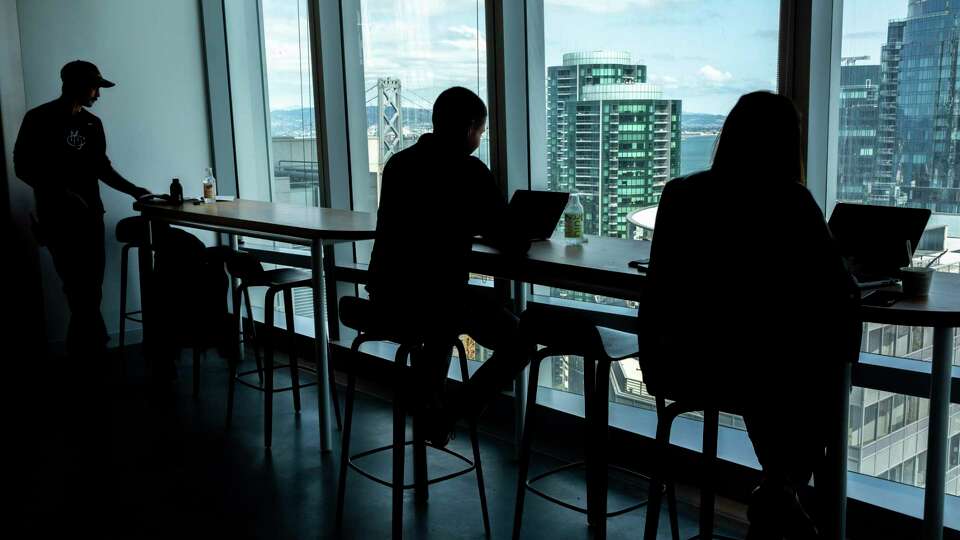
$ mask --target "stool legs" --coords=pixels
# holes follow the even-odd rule
[[[124,350],[125,343],[125,339],[127,296],[128,264],[129,249],[131,248],[131,244],[124,244],[121,250],[120,294],[120,315],[118,343],[120,351]],[[125,374],[125,362],[121,360],[121,368]]]
[[[476,419],[470,418],[469,422],[471,442],[475,469],[481,506],[482,516],[485,534],[489,537],[491,533],[490,529],[489,516],[482,468]],[[468,366],[466,353],[462,341],[458,339],[456,345],[461,375],[461,381],[466,382],[469,378]]]
[[[398,386],[394,396],[393,411],[393,435],[392,506],[392,539],[397,540],[402,539],[403,525],[403,502],[404,480],[406,416],[401,395],[402,389]],[[402,346],[398,349],[394,362],[395,380],[402,381],[407,352],[406,348]]]
[[[713,532],[715,497],[714,490],[714,479],[715,463],[717,454],[719,413],[718,409],[704,410],[703,445],[703,450],[702,454],[703,464],[701,495],[699,536],[706,539],[712,538]]]
[[[294,325],[294,319],[292,289],[285,289],[283,292],[283,297],[287,332],[290,339],[289,358],[290,373],[293,397],[294,407],[296,413],[301,412],[301,406],[299,376],[299,372],[296,351],[296,337]]]
[[[523,508],[526,492],[526,482],[528,475],[532,441],[533,419],[535,412],[536,398],[538,383],[539,367],[543,358],[536,356],[531,363],[528,380],[527,403],[525,409],[526,413],[523,424],[518,467],[518,480],[514,516],[514,522],[512,539],[519,540],[522,523]]]
[[[234,402],[234,398],[236,385],[236,379],[240,361],[239,357],[237,357],[229,360],[229,371],[228,392],[226,418],[226,426],[229,430],[232,424],[232,418]]]
[[[201,360],[202,356],[200,347],[194,347],[193,350],[193,397],[195,398],[199,397],[200,387],[200,382]]]
[[[268,289],[265,296],[265,326],[267,330],[265,337],[267,341],[264,351],[264,429],[264,446],[269,449],[272,444],[272,421],[274,377],[274,349],[273,345],[274,313],[273,307],[277,290]]]
[[[260,343],[257,337],[255,322],[250,295],[248,287],[242,287],[242,291],[245,303],[247,314],[250,320],[250,330],[251,340],[254,350],[254,355],[256,364],[258,371],[258,378],[261,385],[265,384],[264,383],[263,367],[260,352]],[[272,312],[272,304],[265,304],[265,312]],[[273,327],[267,327],[269,332]]]
[[[586,483],[587,517],[588,526],[594,527],[606,517],[599,516],[597,510],[597,502],[596,483],[599,472],[595,466],[597,450],[594,439],[596,435],[594,427],[591,422],[596,406],[596,389],[595,385],[596,379],[596,363],[592,360],[584,358],[584,378],[583,382],[584,398],[584,415],[585,435],[584,454]]]
[[[594,513],[595,539],[600,540],[606,538],[608,477],[607,473],[608,463],[608,450],[607,445],[609,410],[609,379],[610,365],[605,362],[597,362],[594,390],[594,403],[593,416],[588,418],[588,426],[593,426],[593,432],[587,443],[594,447],[593,459],[594,463],[593,471],[594,495]],[[592,364],[592,361],[584,360]]]
[[[344,415],[344,422],[342,430],[342,436],[340,462],[340,473],[338,485],[337,505],[336,514],[336,530],[341,531],[342,529],[346,484],[350,451],[350,441],[355,391],[356,377],[351,370],[348,375],[346,399]],[[355,340],[352,348],[352,354],[356,354],[360,344],[359,340]]]
[[[669,437],[672,418],[667,418],[665,400],[662,396],[656,396],[657,422],[654,459],[656,464],[652,469],[648,498],[644,536],[644,540],[656,540],[658,534],[659,522],[664,484],[664,470],[668,462]]]

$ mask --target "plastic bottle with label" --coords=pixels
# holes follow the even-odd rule
[[[216,199],[216,181],[213,175],[213,169],[209,166],[206,170],[202,183],[202,196],[205,203],[213,203]]]
[[[584,232],[583,228],[584,208],[579,198],[579,194],[571,194],[567,206],[564,211],[564,236],[565,242],[569,245],[578,245],[584,243]]]

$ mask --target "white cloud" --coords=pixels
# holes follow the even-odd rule
[[[729,72],[723,71],[710,65],[703,65],[698,71],[700,76],[710,82],[720,84],[728,82],[733,79],[733,75]]]
[[[595,13],[618,13],[635,8],[645,8],[658,7],[667,4],[683,2],[687,0],[544,0],[545,8],[556,7],[565,7],[584,10]]]

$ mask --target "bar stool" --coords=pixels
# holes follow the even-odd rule
[[[513,539],[520,539],[524,499],[527,490],[561,506],[587,515],[588,523],[595,531],[595,538],[605,538],[607,519],[631,511],[647,504],[645,500],[611,512],[607,512],[607,471],[612,468],[636,477],[649,478],[623,468],[609,465],[606,450],[608,427],[608,393],[610,368],[613,363],[637,355],[637,335],[594,325],[579,315],[539,306],[532,306],[521,316],[520,331],[532,343],[545,346],[535,354],[531,363],[524,422],[522,432],[513,534]],[[585,460],[565,465],[528,479],[540,363],[546,358],[557,355],[576,355],[584,358],[584,382],[585,416],[587,427]],[[587,508],[565,502],[539,489],[534,483],[551,475],[580,466],[585,466],[587,478]],[[668,511],[675,540],[679,533],[674,486],[669,482],[665,488],[668,498]]]
[[[120,270],[120,314],[118,344],[119,349],[123,350],[125,346],[125,334],[126,324],[128,320],[138,323],[142,323],[140,310],[132,311],[127,311],[128,268],[129,252],[132,248],[142,249],[148,243],[148,229],[146,221],[140,216],[131,216],[118,221],[115,231],[117,241],[122,244]],[[121,363],[123,369],[125,370],[125,363]]]
[[[662,466],[655,469],[656,473],[650,484],[649,504],[646,518],[644,540],[655,540],[658,533],[661,493],[664,476],[661,472],[664,464],[669,463],[668,456],[671,426],[678,416],[687,412],[703,411],[703,438],[701,458],[702,467],[700,488],[699,533],[689,540],[702,539],[737,540],[731,537],[715,534],[714,529],[715,506],[714,473],[716,464],[719,429],[719,407],[715,404],[692,401],[675,401],[668,405],[661,394],[656,396],[657,422],[656,440],[658,461]],[[724,407],[725,410],[732,412],[730,407]]]
[[[658,461],[664,465],[668,463],[667,454],[669,450],[671,429],[675,419],[683,413],[702,411],[704,421],[701,459],[700,510],[698,534],[689,540],[706,539],[736,540],[714,532],[715,504],[714,482],[717,459],[720,410],[734,414],[744,414],[737,405],[717,400],[705,400],[654,387],[651,391],[655,394],[658,419],[656,438]],[[838,529],[843,512],[846,497],[845,480],[830,477],[836,469],[845,474],[846,454],[837,453],[831,458],[829,451],[815,472],[815,478],[818,484],[818,497],[832,508],[833,515],[825,515],[827,531],[823,531],[824,538],[830,538],[831,529]],[[664,482],[663,466],[655,468],[656,473],[650,484],[649,503],[645,525],[644,540],[656,540],[658,532],[658,524],[661,501],[661,488]],[[846,430],[847,415],[839,415],[837,429]],[[845,381],[840,381],[841,390],[849,393],[849,388]],[[845,435],[839,444],[847,444]],[[666,399],[673,401],[666,405]],[[838,463],[830,463],[832,458]]]
[[[371,341],[388,341],[400,344],[394,359],[393,379],[396,383],[393,404],[393,440],[392,444],[350,455],[350,441],[356,381],[356,370],[348,370],[348,378],[345,411],[345,423],[343,429],[337,502],[336,525],[338,532],[342,528],[347,472],[352,469],[367,478],[392,489],[392,537],[399,540],[402,536],[403,524],[403,490],[414,489],[421,500],[428,498],[428,485],[448,480],[475,471],[479,491],[483,525],[486,536],[490,537],[490,526],[476,425],[472,420],[469,427],[474,460],[452,450],[433,446],[425,441],[421,433],[422,419],[415,415],[413,421],[413,440],[406,440],[406,424],[407,408],[401,395],[407,369],[407,360],[422,350],[423,343],[419,339],[396,334],[375,320],[372,301],[356,297],[343,297],[340,303],[340,319],[346,326],[359,332],[351,346],[351,355],[355,357],[363,343]],[[466,467],[458,471],[434,478],[427,477],[427,446],[466,463]],[[358,466],[354,460],[392,449],[392,481],[384,480]],[[468,380],[467,358],[462,342],[456,335],[450,344],[457,349],[462,380]],[[412,484],[404,484],[405,446],[413,446],[414,480]]]
[[[244,297],[247,313],[250,318],[251,337],[253,342],[257,361],[257,370],[239,371],[240,354],[232,363],[228,389],[227,426],[231,425],[236,382],[264,393],[264,446],[269,449],[272,444],[273,393],[292,391],[295,411],[299,414],[301,409],[300,389],[316,385],[316,382],[301,384],[299,380],[299,367],[295,351],[296,335],[294,331],[293,289],[301,287],[312,287],[310,272],[288,268],[264,270],[260,262],[252,254],[234,251],[227,261],[227,267],[230,274],[240,282],[233,295],[236,322],[233,327],[239,332],[242,325],[240,298]],[[275,365],[272,338],[274,327],[274,305],[276,296],[280,292],[283,296],[286,326],[291,342],[288,364]],[[260,339],[256,337],[249,290],[252,287],[266,287],[264,300],[265,326],[263,365],[260,361]],[[291,387],[274,388],[274,370],[290,368]],[[341,421],[333,365],[330,364],[328,373],[338,427]],[[260,384],[250,383],[244,378],[256,372]],[[238,347],[242,339],[238,336]]]

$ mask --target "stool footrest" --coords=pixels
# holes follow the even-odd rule
[[[466,468],[444,475],[427,480],[427,485],[430,485],[452,479],[476,470],[476,466],[474,462],[465,456],[447,448],[439,448],[425,442],[425,446],[452,456],[462,461],[468,465]],[[393,449],[393,445],[390,444],[362,452],[357,454],[351,455],[347,461],[347,465],[358,473],[371,480],[387,487],[393,487],[393,482],[388,481],[378,477],[355,464],[354,460],[369,456],[377,453]],[[407,490],[415,487],[415,483],[403,484],[403,489]],[[411,446],[415,441],[409,440],[404,442],[404,446]]]
[[[238,383],[258,391],[265,391],[265,388],[261,385],[249,382],[243,379],[239,376],[235,377],[235,379]],[[287,386],[273,389],[274,393],[290,391],[295,388],[292,386]],[[301,389],[318,385],[317,382],[302,383],[297,387]],[[252,372],[256,374],[256,371]]]
[[[526,481],[526,488],[533,493],[547,500],[563,507],[583,514],[587,514],[587,508],[575,505],[562,500],[547,493],[539,489],[532,484],[552,475],[568,470],[585,466],[585,461],[577,461],[547,471],[531,478]],[[614,511],[605,512],[604,516],[607,518],[615,517],[629,512],[647,505],[648,500],[645,499],[639,502]],[[619,471],[634,477],[641,478],[648,481],[651,479],[646,476],[616,465],[608,465],[608,470],[611,469]]]

